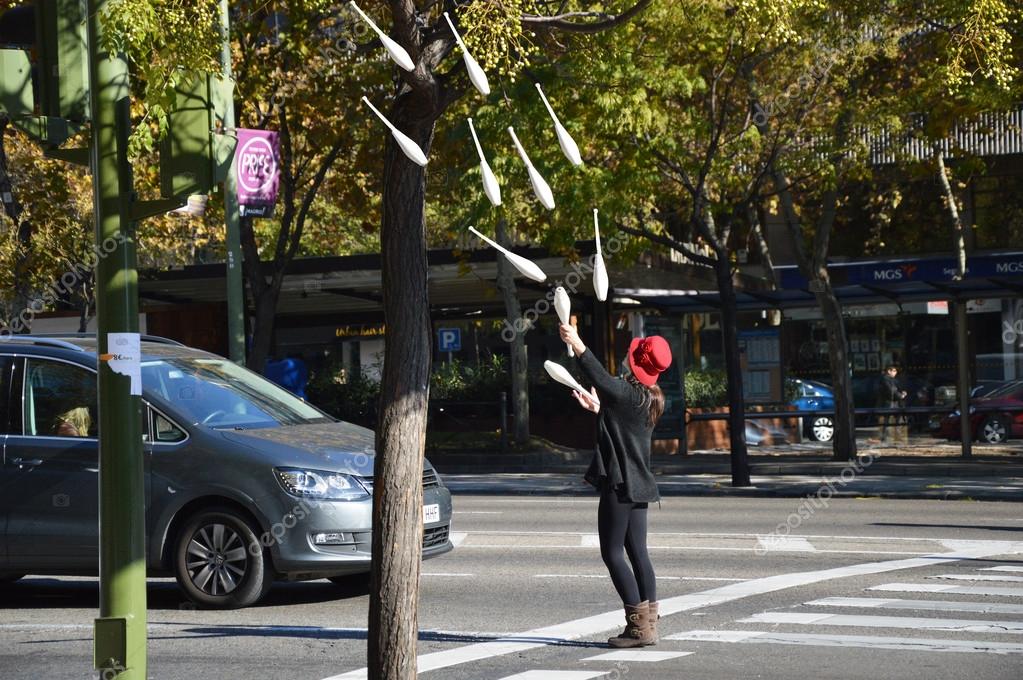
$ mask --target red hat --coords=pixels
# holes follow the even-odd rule
[[[655,385],[660,373],[667,369],[672,361],[672,354],[668,343],[662,336],[651,336],[644,338],[634,338],[630,345],[627,358],[629,366],[632,372],[641,383],[649,387]]]

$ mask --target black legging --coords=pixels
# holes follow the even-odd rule
[[[606,490],[601,494],[598,511],[598,530],[602,558],[610,573],[614,586],[625,605],[634,606],[643,601],[656,601],[656,589],[655,574],[647,549],[647,503],[621,502],[613,490]],[[624,552],[629,556],[627,563]]]

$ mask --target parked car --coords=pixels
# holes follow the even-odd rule
[[[789,378],[787,382],[787,394],[796,394],[789,404],[802,411],[833,411],[835,407],[834,394],[831,387],[823,383],[814,381]],[[834,436],[834,422],[832,416],[824,415],[817,415],[804,419],[804,432],[807,437],[820,442],[830,442]]]
[[[976,439],[993,444],[1002,443],[1011,437],[1023,437],[1023,380],[1013,380],[1005,383],[992,391],[987,392],[985,396],[972,398],[969,415],[972,433]],[[941,420],[938,434],[950,440],[960,439],[960,411],[957,409]]]
[[[370,571],[374,449],[373,431],[336,420],[260,376],[221,357],[158,338],[144,337],[142,344],[142,422],[146,509],[146,560],[150,575],[173,574],[187,598],[211,609],[243,607],[259,601],[276,579],[301,580],[326,578],[341,582],[345,576]],[[91,337],[37,338],[14,336],[0,344],[0,422],[4,456],[0,472],[0,582],[16,580],[23,574],[94,575],[98,569],[98,456],[96,394],[97,341]],[[450,552],[451,495],[428,460],[423,468],[424,558]]]
[[[957,389],[955,385],[943,385],[936,390],[938,397],[935,402],[935,406],[955,406],[957,402]],[[972,387],[970,391],[970,399],[983,397],[1005,385],[1007,381],[983,381]],[[928,419],[928,427],[935,436],[941,436],[942,421],[947,417],[939,414],[931,414]]]

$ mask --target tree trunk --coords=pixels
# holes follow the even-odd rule
[[[722,337],[726,368],[727,390],[729,405],[729,419],[732,485],[742,487],[751,486],[749,468],[747,444],[745,434],[745,409],[743,391],[742,371],[737,326],[736,295],[732,278],[731,266],[725,251],[718,251],[715,266],[721,303],[721,319]]]
[[[417,674],[418,598],[422,549],[422,476],[428,404],[431,343],[425,227],[425,170],[407,159],[389,135],[386,144],[383,189],[382,268],[386,336],[376,448],[372,543],[373,552],[368,642],[369,679],[375,680],[414,680]],[[411,92],[396,99],[390,119],[428,154],[432,142],[436,116],[423,117],[423,112],[433,112],[431,102]]]
[[[847,352],[848,343],[841,308],[830,282],[829,274],[824,270],[811,279],[811,287],[815,292],[815,296],[825,324],[829,350],[829,361],[832,378],[835,406],[833,448],[833,459],[838,460],[854,460],[857,455],[857,445],[855,437],[855,418],[852,385]]]
[[[779,287],[778,277],[770,250],[764,234],[763,229],[756,207],[751,204],[746,205],[747,220],[756,242],[759,254],[761,255],[765,277],[771,285],[772,290]]]
[[[503,255],[497,255],[497,263],[498,271],[497,284],[502,294],[506,312],[507,332],[501,335],[514,334],[510,342],[511,366],[511,391],[514,422],[513,438],[517,445],[527,445],[530,436],[528,378],[528,364],[525,340],[526,328],[520,327],[523,322],[521,305],[514,280],[515,270]],[[508,238],[506,221],[501,217],[496,228],[496,239],[499,244],[510,248],[512,244]]]
[[[271,284],[265,287],[261,293],[255,296],[254,305],[254,324],[251,347],[246,359],[246,365],[249,369],[261,374],[264,372],[271,348],[275,323],[276,311],[280,288]]]
[[[773,174],[781,205],[784,219],[794,246],[800,271],[807,280],[820,308],[825,325],[829,349],[829,360],[835,404],[834,433],[832,443],[833,458],[837,460],[851,460],[857,457],[857,445],[855,437],[855,410],[848,359],[848,344],[841,307],[833,290],[827,268],[827,254],[837,206],[837,195],[834,189],[828,190],[822,202],[824,210],[816,226],[812,244],[808,250],[801,220],[796,210],[788,179],[782,171],[775,167]]]
[[[972,382],[970,378],[968,341],[969,337],[966,302],[962,300],[952,300],[956,335],[957,357],[957,398],[960,414],[968,414],[970,407],[970,389]],[[938,177],[953,224],[957,270],[953,280],[961,281],[965,279],[967,266],[965,237],[966,229],[959,212],[956,198],[948,174],[940,146],[935,143],[934,154],[938,172]],[[973,437],[971,419],[967,417],[960,417],[961,454],[965,458],[971,458]]]

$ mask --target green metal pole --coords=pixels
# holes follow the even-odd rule
[[[89,75],[92,118],[92,168],[97,249],[96,284],[99,365],[98,380],[99,427],[100,611],[95,623],[94,660],[103,680],[145,680],[147,676],[145,527],[143,462],[139,395],[133,395],[129,376],[138,358],[130,344],[111,346],[110,333],[138,334],[138,296],[135,242],[129,216],[133,199],[131,168],[126,154],[130,126],[128,65],[122,54],[103,53],[103,21],[109,0],[88,0]]]
[[[240,214],[237,198],[236,173],[235,166],[232,162],[224,186],[226,241],[226,263],[229,353],[231,360],[243,366],[245,362],[244,290],[242,275],[242,253],[240,241]],[[230,34],[230,20],[227,0],[220,0],[222,51],[221,55],[222,75],[224,79],[229,81],[232,77],[232,64]],[[237,125],[233,96],[226,101],[225,116],[225,127],[231,128]]]

